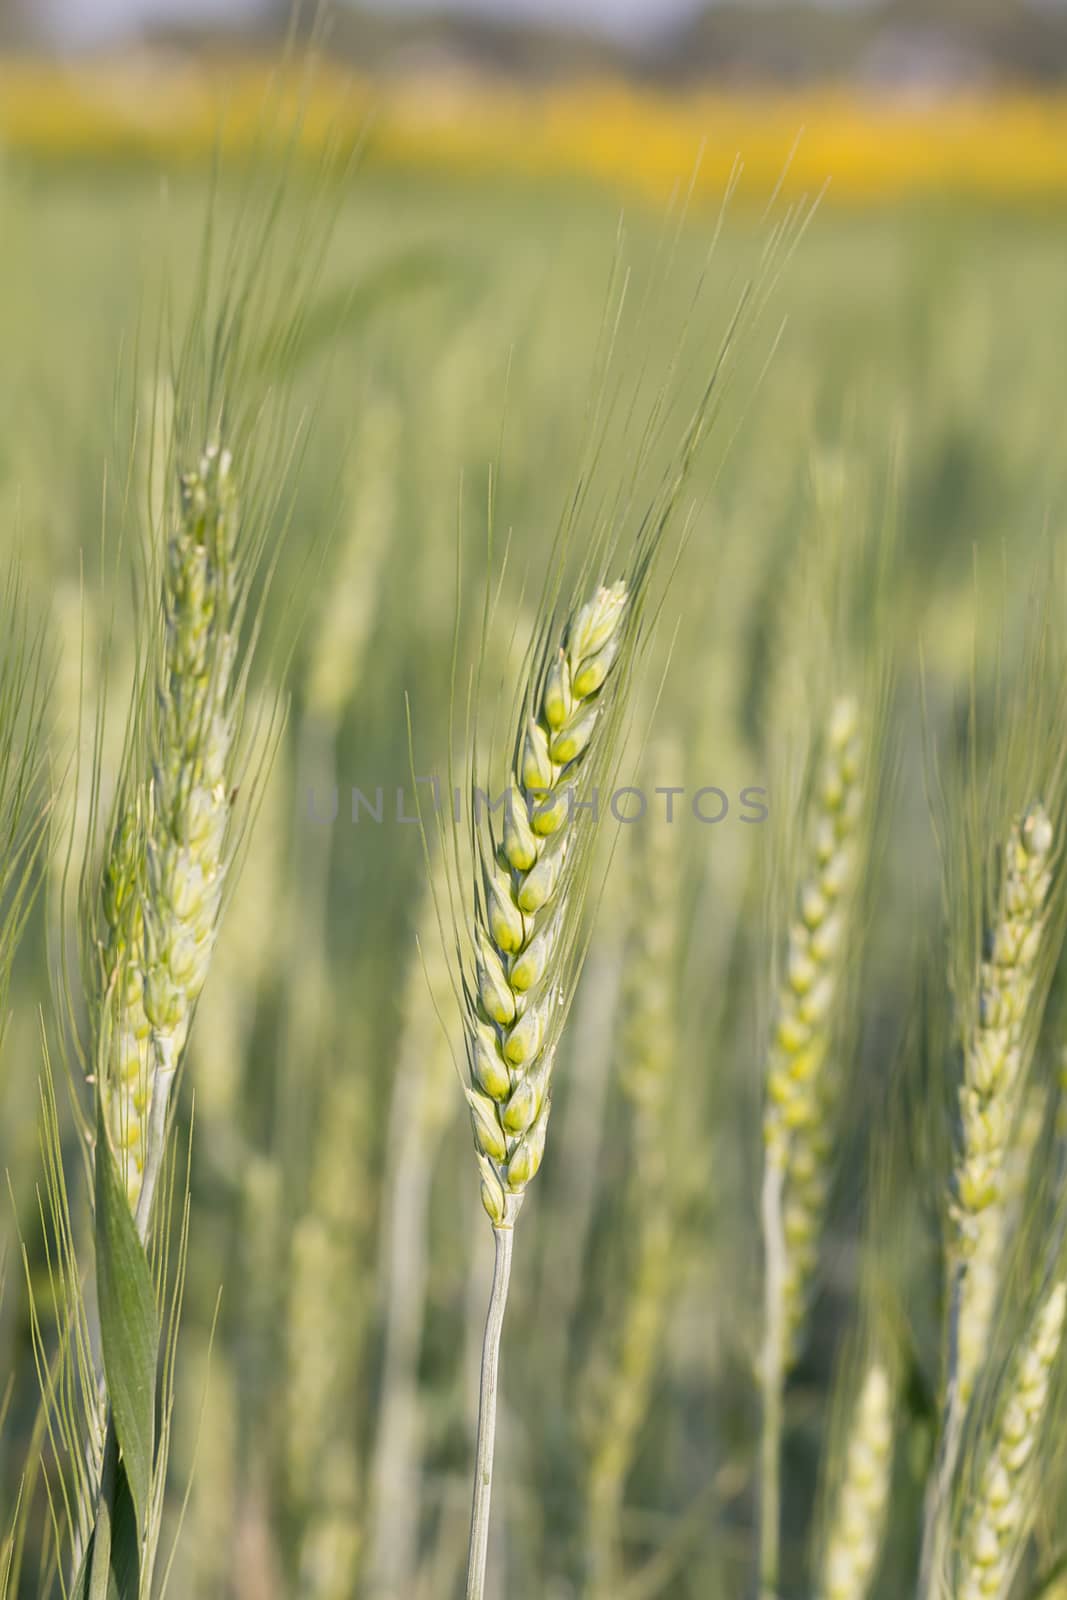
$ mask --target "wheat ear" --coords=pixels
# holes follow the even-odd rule
[[[843,1461],[816,1587],[817,1600],[867,1600],[876,1572],[888,1518],[893,1442],[892,1381],[885,1363],[874,1359],[865,1373],[846,1441]]]
[[[137,786],[114,831],[104,874],[106,1025],[102,1031],[108,1047],[100,1075],[106,1125],[144,1238],[162,1158],[170,1095],[188,1030],[192,1008],[204,984],[217,932],[225,877],[234,730],[236,589],[234,556],[238,504],[229,452],[213,446],[205,452],[197,469],[182,477],[179,516],[167,546],[162,586],[164,641],[152,718],[151,775],[146,787]]]
[[[111,1145],[96,1154],[98,1185],[113,1158],[143,1246],[150,1231],[153,1199],[164,1161],[169,1103],[195,1002],[205,980],[220,917],[230,813],[230,760],[235,727],[237,586],[234,558],[237,506],[230,454],[213,444],[203,453],[198,468],[181,477],[179,510],[164,555],[161,602],[163,635],[156,676],[149,678],[144,727],[134,716],[130,758],[135,764],[120,795],[101,883],[103,990],[96,1021],[98,1136]],[[94,1597],[107,1582],[121,1447],[113,1409],[107,1424],[89,1588]],[[147,1342],[156,1333],[147,1302],[153,1291],[145,1258],[137,1266]],[[141,777],[146,743],[151,776]],[[149,1571],[155,1544],[149,1540],[145,1567]]]
[[[498,848],[482,850],[482,886],[475,899],[476,982],[467,992],[466,1042],[470,1079],[468,1098],[482,1175],[482,1203],[496,1230],[509,1231],[542,1160],[550,1103],[550,1080],[555,1041],[552,1015],[560,976],[559,953],[575,930],[565,930],[567,861],[575,798],[570,782],[596,734],[603,693],[621,643],[628,588],[622,581],[602,589],[572,617],[556,658],[547,664],[535,713],[520,737]]]
[[[1053,1369],[1062,1344],[1067,1296],[1067,1282],[1059,1281],[1046,1296],[1015,1359],[1003,1396],[994,1435],[963,1529],[957,1579],[952,1591],[962,1600],[1007,1600],[1024,1545],[1032,1528],[1034,1515],[1034,1482],[1039,1460],[1039,1443]]]
[[[978,977],[975,1019],[965,1040],[963,1078],[959,1092],[960,1146],[952,1182],[951,1217],[952,1234],[947,1303],[944,1409],[937,1470],[929,1488],[923,1541],[921,1587],[933,1594],[944,1564],[951,1491],[967,1410],[983,1360],[1002,1271],[1010,1195],[1012,1142],[1017,1138],[1035,1019],[1033,1003],[1044,945],[1054,834],[1048,813],[1035,802],[1011,827],[1005,846],[997,905]]]
[[[482,1203],[494,1227],[496,1258],[484,1346],[467,1589],[468,1600],[482,1600],[491,1494],[500,1336],[510,1274],[514,1224],[528,1186],[541,1166],[550,1107],[550,1082],[561,1011],[560,988],[579,934],[580,893],[575,892],[570,846],[575,827],[573,778],[588,762],[611,698],[612,682],[627,634],[628,586],[622,581],[603,588],[572,614],[557,652],[541,662],[526,700],[529,713],[518,735],[499,838],[479,839],[481,883],[476,886],[474,928],[475,971],[465,986],[465,1031],[469,1082],[467,1094],[480,1169]]]
[[[956,1340],[957,1402],[961,1417],[969,1404],[991,1344],[1010,1243],[1019,1222],[1033,1155],[1045,1121],[1046,1097],[1042,1087],[1033,1083],[1025,1096],[1005,1155],[998,1202],[987,1210],[968,1256],[962,1290]]]
[[[763,1127],[765,1160],[761,1208],[765,1255],[764,1326],[759,1376],[762,1390],[760,1581],[763,1600],[772,1600],[778,1588],[782,1411],[785,1380],[796,1354],[813,1273],[829,1185],[835,1099],[840,1074],[831,1054],[833,1015],[844,977],[863,804],[864,743],[857,701],[847,696],[836,701],[830,717],[816,795],[811,860],[798,895],[796,913],[790,929],[786,976],[780,993],[768,1075]]]
[[[1033,996],[1047,917],[1054,829],[1044,808],[1035,804],[1011,829],[1005,854],[999,904],[987,959],[980,965],[978,1014],[965,1054],[963,1082],[959,1092],[961,1146],[955,1174],[952,1208],[956,1253],[953,1294],[954,1346],[950,1354],[951,1407],[960,1416],[972,1395],[992,1309],[992,1298],[982,1276],[1000,1256],[1012,1176],[1010,1154],[1018,1133],[1026,1072]]]

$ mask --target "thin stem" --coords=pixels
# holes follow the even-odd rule
[[[783,1173],[779,1162],[768,1152],[760,1201],[765,1255],[764,1329],[760,1371],[762,1406],[760,1473],[759,1600],[777,1600],[780,1556],[780,1487],[785,1367],[784,1324],[785,1244],[781,1208]]]
[[[466,1600],[483,1600],[488,1543],[496,1422],[500,1343],[509,1285],[513,1247],[513,1228],[494,1228],[495,1248],[494,1270],[483,1344],[477,1441],[468,1562]]]
[[[929,1597],[935,1595],[944,1557],[946,1526],[950,1490],[958,1459],[962,1430],[962,1417],[959,1402],[959,1323],[967,1264],[960,1262],[951,1269],[946,1329],[945,1378],[945,1395],[937,1462],[927,1491],[921,1552],[919,1595]]]

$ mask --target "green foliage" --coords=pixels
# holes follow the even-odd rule
[[[157,1364],[159,1351],[159,1329],[152,1273],[127,1200],[125,1185],[111,1151],[101,1109],[96,1150],[97,1292],[104,1368],[124,1470],[140,1535],[146,1523],[154,1457]]]

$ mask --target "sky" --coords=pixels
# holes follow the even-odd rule
[[[362,0],[379,10],[400,12],[441,8],[446,6],[500,18],[529,18],[561,23],[575,23],[622,37],[641,38],[702,9],[707,0]],[[194,21],[219,18],[239,22],[256,14],[261,0],[36,0],[37,14],[47,16],[59,36],[75,42],[91,42],[117,36],[140,24],[163,18]],[[1067,7],[1067,0],[1030,0],[1036,6],[1059,11]],[[825,4],[847,7],[872,2],[868,0],[821,0]]]
[[[241,20],[256,13],[260,0],[43,0],[38,6],[58,33],[79,40],[103,39],[117,35],[138,24],[162,18]],[[704,0],[452,0],[456,8],[499,17],[510,16],[576,23],[625,37],[655,32],[658,27],[700,11]],[[406,11],[432,9],[435,0],[371,0],[378,11]]]

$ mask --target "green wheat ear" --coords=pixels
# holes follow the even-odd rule
[[[207,228],[189,325],[177,349],[171,382],[152,390],[174,398],[158,408],[144,507],[136,514],[135,605],[137,664],[118,789],[106,823],[100,823],[98,741],[93,814],[81,877],[83,966],[91,1035],[84,1053],[96,1111],[86,1144],[94,1190],[94,1232],[101,1371],[95,1373],[90,1424],[105,1433],[90,1500],[91,1541],[72,1541],[83,1565],[73,1570],[74,1588],[102,1594],[117,1570],[132,1563],[137,1592],[150,1592],[162,1518],[177,1315],[163,1305],[173,1186],[172,1102],[195,1008],[206,979],[256,785],[243,714],[267,596],[292,507],[293,467],[301,439],[287,379],[322,256],[321,182],[299,192],[310,207],[315,249],[282,260],[275,233],[292,208],[285,172],[274,169],[260,194],[250,172],[248,197],[225,249],[225,280],[217,279],[212,227]]]
[[[969,1403],[988,1342],[1009,1217],[1012,1147],[1026,1130],[1020,1128],[1033,1023],[1032,1006],[1046,936],[1054,834],[1052,823],[1043,806],[1035,804],[1013,824],[1005,848],[999,902],[990,937],[988,957],[981,963],[976,1021],[965,1051],[963,1081],[959,1091],[961,1144],[953,1181],[952,1217],[955,1227],[956,1338],[953,1407],[963,1412]]]
[[[99,1078],[105,1121],[130,1200],[144,1229],[159,1175],[171,1091],[188,1032],[191,1010],[204,985],[217,934],[229,856],[233,745],[237,720],[236,556],[239,509],[232,457],[214,444],[181,479],[179,504],[165,557],[162,588],[163,646],[151,721],[150,777],[119,818],[103,873],[104,967],[108,1013],[102,1035],[109,1045]]]
[[[567,891],[572,886],[578,776],[591,763],[611,702],[613,672],[625,637],[624,621],[629,595],[625,581],[599,590],[570,616],[557,652],[544,661],[531,693],[533,711],[520,735],[501,829],[482,855],[482,883],[476,899],[474,936],[477,957],[473,983],[466,987],[467,1096],[481,1170],[483,1206],[496,1228],[512,1228],[527,1187],[542,1164],[551,1100],[551,1080],[567,954],[579,936]]]
[[[869,752],[857,701],[841,696],[830,714],[814,806],[808,861],[798,890],[768,1072],[763,1129],[768,1169],[780,1185],[784,1272],[781,1284],[784,1352],[787,1368],[796,1360],[830,1181],[836,1103],[842,1072],[832,1056],[833,1027],[849,958],[860,855]]]

